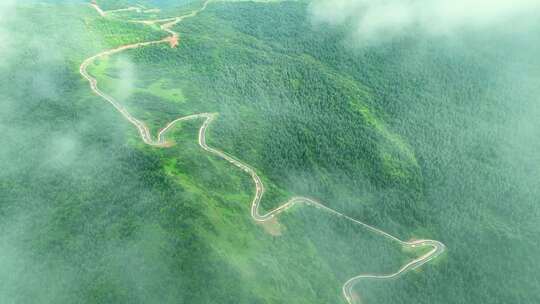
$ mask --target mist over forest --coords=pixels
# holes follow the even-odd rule
[[[105,12],[104,17],[87,1],[1,1],[0,7],[0,129],[4,135],[0,155],[0,303],[443,303],[540,303],[538,264],[534,259],[540,255],[540,60],[540,5],[534,0],[503,1],[391,0],[240,1],[96,0],[96,5]],[[198,145],[202,118],[176,123],[166,134],[167,146],[145,145],[137,128],[107,100],[95,93],[81,73],[81,63],[98,53],[124,46],[169,38],[165,23],[139,21],[178,20],[167,29],[180,35],[177,48],[168,41],[98,57],[86,69],[101,90],[147,127],[153,137],[172,120],[194,114],[216,113],[206,132],[206,144],[253,168],[266,190],[259,207],[260,214],[271,212],[293,197],[308,197],[335,211],[298,203],[267,221],[258,221],[250,216],[255,189],[252,175]],[[445,244],[443,253],[390,279],[359,279],[352,285],[351,300],[343,296],[343,285],[350,279],[363,274],[393,274],[409,263],[422,260],[430,247],[404,245],[384,233],[403,241],[434,240]],[[175,20],[196,11],[192,17]]]

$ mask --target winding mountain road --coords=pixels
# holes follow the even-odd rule
[[[426,240],[404,241],[384,231],[334,210],[311,198],[297,196],[293,197],[276,208],[264,214],[260,214],[259,209],[265,190],[263,182],[252,167],[220,150],[210,147],[206,142],[207,129],[217,117],[217,113],[202,113],[181,117],[172,121],[159,131],[156,139],[153,139],[149,129],[144,122],[131,115],[129,111],[116,100],[99,89],[97,79],[88,73],[87,69],[97,59],[117,54],[127,50],[150,46],[169,42],[173,48],[178,42],[179,34],[171,28],[187,18],[194,17],[206,9],[211,0],[206,0],[200,8],[182,16],[156,20],[128,21],[150,25],[159,24],[162,30],[170,35],[160,40],[136,43],[122,46],[102,52],[87,59],[80,66],[80,74],[88,81],[93,92],[111,104],[120,114],[137,128],[141,138],[148,145],[165,148],[169,146],[166,140],[167,133],[177,124],[189,120],[202,119],[203,122],[199,130],[198,143],[203,150],[224,159],[251,176],[255,186],[255,193],[251,203],[251,218],[257,222],[266,222],[295,205],[300,204],[311,206],[353,222],[379,235],[396,242],[405,247],[431,247],[430,251],[406,264],[393,274],[362,274],[354,277],[345,282],[342,288],[343,295],[349,304],[354,304],[353,288],[359,281],[367,279],[390,279],[398,277],[431,261],[443,253],[446,248],[443,243],[433,240]],[[101,9],[97,3],[93,2],[91,4],[102,17],[106,17],[108,12]],[[134,10],[145,13],[144,11],[132,7],[125,9],[115,10],[114,12]]]

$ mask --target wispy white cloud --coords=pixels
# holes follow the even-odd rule
[[[1,0],[0,3],[0,56],[3,60],[0,61],[0,67],[2,64],[2,62],[6,62],[7,57],[10,53],[11,39],[10,31],[7,26],[10,21],[14,20],[16,11],[15,8],[15,0]]]
[[[463,29],[479,30],[488,29],[500,25],[513,19],[525,17],[537,17],[540,10],[540,0],[535,0],[317,0],[310,7],[314,21],[332,24],[350,23],[354,26],[355,36],[367,43],[374,43],[393,39],[413,29],[432,35],[447,35]]]
[[[127,100],[133,93],[135,88],[136,76],[136,72],[135,65],[126,57],[120,57],[115,63],[115,67],[118,74],[116,75],[118,82],[116,85],[113,95],[120,100],[123,101]]]

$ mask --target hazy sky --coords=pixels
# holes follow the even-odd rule
[[[387,41],[400,36],[411,29],[418,29],[422,32],[433,35],[445,35],[465,29],[474,30],[480,30],[489,29],[514,19],[527,17],[538,18],[540,11],[540,0],[320,0],[314,2],[310,8],[314,21],[332,24],[339,24],[350,21],[355,27],[355,37],[367,43],[374,43]]]

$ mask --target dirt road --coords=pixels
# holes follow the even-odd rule
[[[198,142],[202,149],[227,161],[251,176],[255,187],[255,193],[251,203],[251,216],[255,222],[265,222],[271,220],[294,205],[301,204],[317,208],[357,224],[381,236],[397,242],[403,246],[413,248],[426,246],[432,248],[429,252],[407,263],[394,273],[388,274],[362,274],[354,277],[345,282],[342,288],[343,295],[349,304],[354,303],[353,288],[360,280],[373,279],[383,280],[395,278],[421,266],[442,254],[446,248],[440,241],[428,240],[403,241],[392,235],[377,228],[332,209],[313,199],[305,197],[294,197],[283,203],[275,209],[261,215],[259,209],[265,191],[264,184],[253,168],[230,155],[215,148],[210,147],[206,142],[207,129],[217,117],[217,113],[202,113],[181,117],[169,123],[159,131],[156,139],[154,140],[146,124],[130,114],[128,110],[116,100],[99,89],[97,79],[88,73],[87,68],[97,59],[114,55],[127,50],[159,44],[168,43],[173,47],[179,40],[179,34],[171,29],[176,25],[187,18],[191,18],[196,16],[207,8],[211,0],[207,0],[200,8],[186,15],[170,18],[153,20],[131,21],[149,25],[160,24],[160,28],[171,36],[160,40],[144,42],[126,45],[110,50],[104,51],[85,60],[80,67],[80,74],[88,81],[93,92],[108,102],[138,129],[141,139],[148,145],[165,148],[169,146],[166,140],[167,133],[177,124],[189,120],[202,119],[203,123],[199,129]],[[107,17],[107,12],[102,10],[96,3],[90,3],[102,17]],[[133,8],[127,8],[126,10],[133,10]]]

